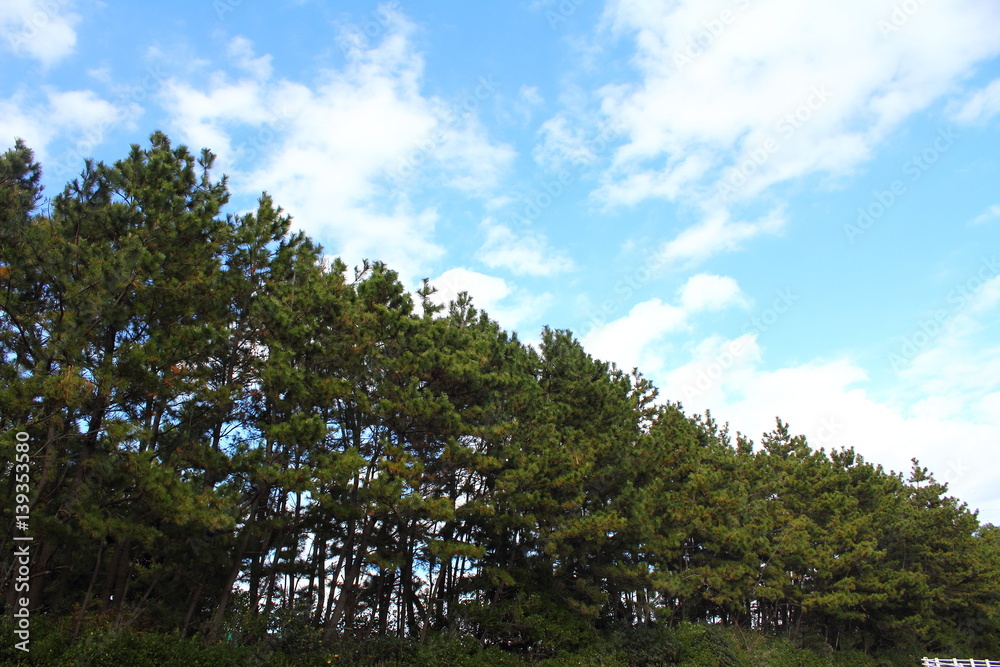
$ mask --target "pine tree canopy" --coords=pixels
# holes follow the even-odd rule
[[[27,432],[31,445],[31,613],[69,619],[72,629],[104,615],[118,628],[147,628],[250,642],[301,624],[330,640],[344,635],[414,637],[441,630],[475,638],[480,644],[545,656],[613,628],[717,624],[841,649],[1000,652],[1000,536],[917,462],[906,478],[846,450],[818,451],[781,421],[757,443],[660,396],[647,379],[591,357],[571,331],[544,329],[538,348],[522,343],[461,294],[446,307],[435,306],[430,282],[411,295],[391,268],[374,260],[351,271],[301,232],[266,193],[251,213],[227,214],[228,182],[213,175],[213,153],[193,154],[158,132],[112,165],[93,162],[42,207],[41,167],[20,140],[0,157],[0,457],[9,471],[2,486],[4,564],[13,562],[16,433]],[[15,569],[4,566],[2,588],[5,614],[16,606]]]

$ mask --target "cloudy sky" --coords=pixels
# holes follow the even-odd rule
[[[81,170],[84,156],[114,161],[158,128],[193,148],[210,147],[231,179],[234,211],[249,209],[265,189],[330,253],[353,265],[365,258],[386,260],[412,289],[429,276],[444,300],[464,289],[501,324],[533,342],[544,325],[573,330],[594,356],[645,372],[667,397],[758,439],[778,415],[818,448],[853,446],[867,459],[906,472],[915,456],[986,521],[1000,522],[1000,4],[984,0],[847,0],[816,4],[787,0],[514,0],[465,3],[437,1],[186,0],[170,3],[128,3],[115,0],[6,0],[0,4],[0,135],[8,146],[22,136],[42,160],[50,195]]]

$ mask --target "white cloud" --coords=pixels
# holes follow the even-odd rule
[[[907,392],[919,396],[944,397],[970,405],[977,404],[991,394],[1000,390],[1000,347],[988,336],[984,335],[989,323],[994,322],[1000,302],[1000,278],[994,265],[993,276],[984,279],[978,276],[972,283],[973,289],[958,297],[958,307],[938,319],[938,328],[924,324],[920,329],[925,334],[922,338],[916,331],[907,338],[913,348],[909,362],[899,366],[900,379]]]
[[[669,159],[667,164],[660,170],[646,170],[629,166],[619,168],[616,178],[605,177],[605,182],[595,193],[596,198],[607,203],[622,205],[633,205],[651,197],[659,197],[674,200],[683,192],[690,188],[691,183],[698,181],[712,167],[712,159],[703,151],[694,150],[690,154]]]
[[[47,121],[60,127],[75,128],[84,133],[92,132],[101,127],[109,125],[119,118],[120,111],[115,105],[100,97],[92,91],[48,91],[50,110]]]
[[[538,163],[551,169],[561,167],[568,164],[573,165],[591,163],[594,159],[594,153],[590,148],[582,130],[569,127],[570,122],[567,117],[560,115],[549,119],[539,128],[539,133],[542,137],[542,142],[535,148],[535,158]]]
[[[627,370],[637,366],[647,373],[653,374],[664,367],[664,358],[657,346],[669,334],[684,330],[695,313],[745,306],[747,302],[735,280],[729,277],[706,274],[698,274],[690,278],[677,290],[677,304],[664,303],[659,297],[638,303],[623,317],[595,327],[584,336],[583,343],[589,352],[597,358],[616,363]]]
[[[950,3],[919,3],[916,11],[907,15],[894,0],[854,0],[817,6],[786,0],[608,0],[601,29],[631,47],[635,80],[617,79],[599,89],[587,112],[571,104],[543,124],[535,154],[541,164],[582,164],[593,160],[585,129],[594,126],[593,103],[600,105],[600,120],[615,127],[619,141],[594,197],[609,206],[629,206],[657,198],[692,206],[702,218],[666,246],[664,256],[697,263],[718,252],[731,250],[755,235],[776,232],[782,224],[775,218],[759,223],[728,223],[735,205],[757,198],[772,186],[816,174],[834,177],[850,175],[871,156],[907,118],[960,89],[973,66],[999,54],[1000,5],[967,0]],[[997,88],[993,85],[969,99],[957,114],[963,120],[990,116],[996,107]]]
[[[23,138],[30,149],[35,151],[36,159],[40,159],[45,156],[46,147],[56,134],[55,128],[46,122],[44,113],[29,103],[24,93],[17,93],[7,100],[0,99],[0,136],[3,140],[5,149],[7,145],[12,146],[15,138]]]
[[[731,277],[708,274],[699,274],[691,277],[679,291],[680,305],[686,311],[691,312],[721,310],[734,305],[746,306],[748,303],[735,280]]]
[[[526,122],[530,121],[535,111],[544,104],[544,99],[536,86],[532,86],[522,85],[519,90],[517,98],[513,105],[514,111]]]
[[[116,106],[90,90],[60,91],[46,86],[40,91],[46,98],[41,100],[35,95],[30,96],[21,90],[5,100],[0,98],[0,137],[12,145],[15,137],[23,138],[48,173],[59,173],[66,169],[76,170],[82,168],[83,157],[91,157],[93,148],[105,140],[108,129],[131,119],[137,110],[136,105]],[[61,160],[54,160],[49,148],[50,144],[60,139],[66,140],[73,146]]]
[[[491,276],[464,268],[454,268],[446,271],[436,278],[430,280],[430,284],[438,290],[431,299],[436,303],[447,306],[449,302],[455,300],[460,292],[466,292],[473,298],[473,306],[486,313],[506,329],[513,330],[540,317],[544,311],[552,303],[552,294],[533,294],[517,288],[501,278]]]
[[[957,122],[965,124],[983,123],[989,120],[1000,112],[1000,79],[996,79],[984,88],[975,92],[959,102],[951,104],[950,109],[952,116]]]
[[[469,96],[455,104],[421,93],[424,63],[410,39],[416,27],[390,5],[380,6],[381,39],[370,47],[345,33],[343,41],[348,63],[341,69],[324,71],[318,83],[308,85],[272,78],[269,56],[256,57],[248,39],[236,38],[228,50],[243,75],[235,79],[217,72],[207,85],[172,80],[163,88],[172,122],[187,143],[211,148],[220,155],[220,167],[232,176],[232,187],[237,193],[250,194],[266,190],[294,217],[294,223],[352,265],[364,258],[384,260],[411,286],[445,250],[434,238],[437,215],[435,207],[414,207],[411,195],[428,183],[445,184],[471,196],[488,196],[515,156],[511,147],[490,141],[476,119],[475,109],[496,93],[497,83],[487,76],[471,82]]]
[[[481,225],[486,233],[486,241],[476,254],[477,258],[491,268],[504,268],[517,275],[528,275],[545,276],[559,274],[573,269],[574,265],[571,259],[563,253],[550,247],[542,234],[526,229],[519,234],[505,225],[487,217]]]
[[[649,358],[649,347],[667,334],[681,330],[687,324],[687,313],[683,308],[665,303],[659,297],[637,303],[625,316],[595,328],[586,335],[582,341],[588,352],[601,360],[614,362],[624,369],[641,368],[647,373],[654,373],[660,366],[655,358]]]
[[[749,333],[732,340],[726,340],[715,334],[694,345],[690,353],[690,362],[662,373],[662,386],[671,392],[670,399],[682,401],[687,406],[690,401],[695,412],[701,412],[708,406],[721,405],[723,401],[723,377],[733,384],[733,378],[741,378],[745,383],[747,373],[752,372],[755,366],[761,359],[761,350],[757,342],[757,334]]]
[[[604,20],[614,33],[635,39],[634,64],[642,78],[636,84],[608,85],[601,93],[602,110],[625,127],[629,140],[619,148],[607,197],[627,203],[642,197],[678,197],[685,188],[717,173],[708,169],[738,166],[757,152],[762,157],[754,169],[755,186],[744,193],[751,195],[770,184],[816,172],[843,173],[856,167],[901,121],[953,89],[975,63],[1000,53],[994,36],[1000,23],[998,8],[969,0],[948,4],[923,3],[915,14],[899,19],[891,1],[851,0],[833,5],[806,6],[791,0],[720,2],[616,0],[609,3]],[[928,39],[937,47],[927,50]],[[613,185],[622,180],[621,192]]]
[[[76,44],[76,33],[74,27],[80,20],[80,16],[67,10],[70,3],[65,0],[5,0],[0,5],[0,40],[12,53],[37,59],[45,66],[50,66],[74,52]]]
[[[230,41],[227,50],[228,55],[234,59],[239,67],[248,73],[256,80],[266,80],[270,78],[273,72],[271,55],[255,57],[252,41],[244,37],[238,36]]]
[[[234,148],[232,144],[232,129],[240,125],[269,127],[271,133],[266,137],[272,141],[277,138],[270,126],[279,126],[294,104],[301,104],[304,100],[304,90],[286,82],[270,85],[270,56],[255,57],[251,43],[243,37],[236,37],[228,44],[227,52],[234,66],[245,73],[244,77],[234,81],[221,72],[214,72],[206,87],[172,78],[165,81],[160,92],[165,108],[172,118],[171,123],[180,129],[184,141],[196,149],[206,146],[219,156],[218,166],[221,170],[239,175],[243,173],[241,161],[256,155],[256,146],[266,142],[252,141],[250,146],[244,145]]]
[[[544,122],[537,132],[541,139],[534,149],[534,160],[540,165],[550,170],[554,170],[595,164],[600,156],[607,150],[617,131],[613,125],[584,123],[574,124],[567,114],[561,113]]]
[[[421,155],[420,162],[424,161],[424,155],[432,153],[427,161],[440,168],[446,167],[445,185],[472,195],[487,196],[498,187],[501,177],[512,163],[517,153],[508,145],[491,143],[486,137],[486,132],[472,116],[456,125],[452,117],[453,111],[446,108],[442,111],[438,105],[433,136],[437,136],[439,145],[429,150],[425,149],[428,139],[418,141],[417,155]],[[402,160],[402,166],[397,169],[397,173],[420,164],[412,157],[413,151]]]
[[[473,298],[473,303],[476,307],[490,312],[490,308],[510,295],[513,289],[501,278],[484,274],[463,268],[452,268],[429,282],[437,290],[432,298],[437,304],[446,305],[456,299],[459,293],[466,292]]]
[[[680,264],[691,264],[699,262],[718,252],[738,250],[744,242],[763,233],[776,233],[784,227],[785,220],[780,211],[775,211],[763,219],[751,222],[741,221],[730,221],[728,212],[722,211],[707,216],[694,225],[682,231],[673,239],[663,245],[656,262],[668,266]]]
[[[1000,204],[995,204],[989,206],[981,213],[971,220],[969,224],[976,225],[982,225],[1000,219]]]

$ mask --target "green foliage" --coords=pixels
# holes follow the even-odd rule
[[[43,618],[32,619],[32,637],[29,654],[16,650],[5,642],[0,653],[0,664],[63,667],[105,667],[126,665],[137,667],[171,666],[184,667],[235,667],[270,664],[278,665],[293,664],[286,657],[275,654],[263,657],[256,647],[240,647],[229,644],[206,645],[201,637],[186,638],[175,633],[142,632],[133,630],[114,632],[92,625],[81,632],[75,643],[71,643],[72,624]],[[6,636],[10,634],[9,618],[4,618],[1,625]]]
[[[485,667],[495,665],[561,667],[588,665],[595,667],[651,667],[660,665],[745,666],[790,667],[828,665],[850,667],[913,665],[913,658],[891,652],[872,657],[858,652],[802,648],[785,639],[769,637],[728,627],[681,624],[673,628],[665,626],[620,629],[574,650],[546,656],[522,654],[494,647],[484,647],[472,637],[435,632],[420,640],[394,637],[354,638],[343,637],[328,645],[317,639],[309,645],[289,645],[274,637],[258,645],[242,645],[229,641],[207,646],[201,637],[184,638],[180,635],[129,630],[114,634],[94,628],[85,630],[73,647],[66,640],[69,627],[54,628],[44,624],[36,627],[30,655],[12,651],[0,652],[0,664],[78,667],[105,665],[204,667],[271,665],[293,667],[320,667],[324,665]]]

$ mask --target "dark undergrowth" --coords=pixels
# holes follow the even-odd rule
[[[796,645],[784,638],[767,637],[735,628],[688,624],[676,626],[621,630],[596,637],[585,646],[570,650],[529,653],[506,651],[496,646],[482,647],[473,637],[430,635],[421,641],[389,637],[342,639],[327,645],[307,632],[289,640],[276,639],[254,645],[238,645],[229,641],[207,646],[201,637],[130,630],[116,632],[93,628],[83,629],[72,643],[72,619],[49,622],[44,618],[32,619],[30,654],[15,649],[10,619],[3,619],[5,641],[0,649],[0,664],[72,667],[220,667],[225,666],[324,667],[328,665],[388,666],[568,666],[575,665],[617,667],[676,665],[735,667],[888,666],[916,664],[913,657],[900,654],[867,655],[854,651],[835,651],[818,640]]]

